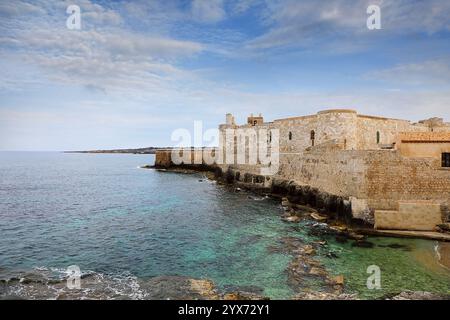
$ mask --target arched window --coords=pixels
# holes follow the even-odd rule
[[[376,134],[376,139],[378,145],[380,142],[380,133],[378,130]]]
[[[313,130],[311,130],[310,135],[311,142],[312,146],[314,146],[315,140],[315,131]]]
[[[292,140],[292,132],[289,132],[289,140]]]

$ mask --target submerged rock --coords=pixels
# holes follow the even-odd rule
[[[290,254],[294,255],[300,252],[301,249],[305,242],[301,239],[296,237],[284,237],[278,240],[278,245],[272,245],[267,248],[268,252],[271,253],[279,253]]]
[[[263,296],[257,295],[252,293],[244,292],[237,292],[235,293],[228,293],[223,295],[222,299],[225,300],[270,300],[270,298]]]
[[[238,286],[230,285],[224,287],[224,292],[222,295],[222,299],[227,300],[269,300],[269,298],[263,295],[265,289],[255,286]]]
[[[368,248],[373,248],[374,246],[375,245],[371,242],[363,240],[359,241],[356,241],[353,243],[352,244],[353,247]]]
[[[290,216],[283,218],[283,220],[288,222],[297,223],[301,221],[301,218],[297,216]]]
[[[159,276],[144,281],[140,281],[139,285],[146,293],[145,299],[156,300],[201,300],[218,299],[219,297],[212,281],[200,279],[200,280],[182,276]]]
[[[395,243],[394,244],[382,245],[377,245],[380,247],[395,249],[400,249],[406,251],[410,251],[413,249],[409,246]]]
[[[344,285],[344,276],[342,275],[337,275],[339,276],[335,276],[331,278],[331,281],[335,283],[333,284],[340,285]]]
[[[333,293],[321,292],[315,291],[317,292],[304,292],[297,295],[292,299],[296,300],[358,300],[357,295],[355,294]]]
[[[403,291],[403,292],[393,295],[384,298],[384,299],[389,300],[450,300],[450,295],[441,295],[428,292],[420,291]]]

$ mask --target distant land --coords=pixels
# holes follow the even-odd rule
[[[117,154],[155,154],[157,149],[170,149],[166,147],[162,148],[158,147],[144,147],[146,148],[128,149],[122,149],[102,150],[97,150],[77,151],[64,151],[64,153],[98,153]]]

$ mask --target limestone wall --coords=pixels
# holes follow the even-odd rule
[[[353,150],[357,149],[357,115],[356,111],[343,109],[344,110],[332,110],[322,111],[317,114],[318,118],[318,126],[316,136],[317,144],[332,140],[340,140],[344,141],[344,149],[349,150]]]
[[[170,150],[166,150],[160,149],[161,150],[157,150],[155,156],[155,166],[163,168],[172,166],[171,156],[171,152]]]
[[[402,157],[398,151],[385,150],[369,151],[347,150],[331,150],[325,153],[318,150],[313,150],[300,154],[282,154],[279,176],[289,180],[294,180],[301,184],[306,184],[336,195],[348,197],[352,196],[361,199],[367,199],[369,208],[392,210],[396,208],[398,200],[436,200],[443,203],[450,202],[450,170],[442,169],[438,160],[427,158],[410,158]]]
[[[389,211],[385,210],[375,210],[375,229],[381,229],[406,230],[434,231],[436,226],[442,222],[442,212],[440,203],[432,201],[398,201],[398,209]]]
[[[274,120],[274,126],[280,130],[280,138],[279,142],[280,148],[280,152],[289,153],[289,152],[293,153],[302,152],[306,148],[312,146],[311,139],[311,130],[317,130],[317,115],[312,116],[301,117],[278,120]],[[289,133],[291,133],[292,140],[289,139]]]
[[[370,116],[358,115],[357,122],[357,149],[362,150],[376,150],[380,148],[380,145],[391,144],[396,142],[397,134],[401,132],[416,131],[427,131],[428,127],[424,125],[412,125],[409,121]],[[377,132],[379,132],[380,141],[377,144]]]
[[[366,189],[369,206],[378,209],[385,209],[389,210],[395,208],[397,200],[437,200],[441,202],[450,202],[450,170],[442,169],[440,160],[429,158],[412,158],[402,157],[398,151],[380,151],[376,152],[371,152],[364,158],[367,165],[366,180]]]
[[[365,173],[367,170],[363,153],[358,151],[337,151],[329,152],[325,154],[319,150],[314,150],[298,154],[282,154],[280,157],[281,163],[278,175],[284,179],[293,180],[302,185],[308,185],[318,188],[323,191],[340,196],[348,197],[353,196],[359,198],[366,198],[366,180]]]
[[[339,109],[337,110],[329,110],[320,112],[316,115],[275,120],[273,125],[280,129],[280,151],[284,153],[297,153],[302,152],[307,148],[313,145],[311,138],[311,132],[314,131],[314,146],[331,140],[338,139],[345,142],[345,149],[356,149],[356,112],[352,110]],[[291,133],[292,140],[289,138]]]

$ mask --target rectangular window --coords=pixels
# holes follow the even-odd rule
[[[450,153],[442,153],[442,167],[450,167]]]

